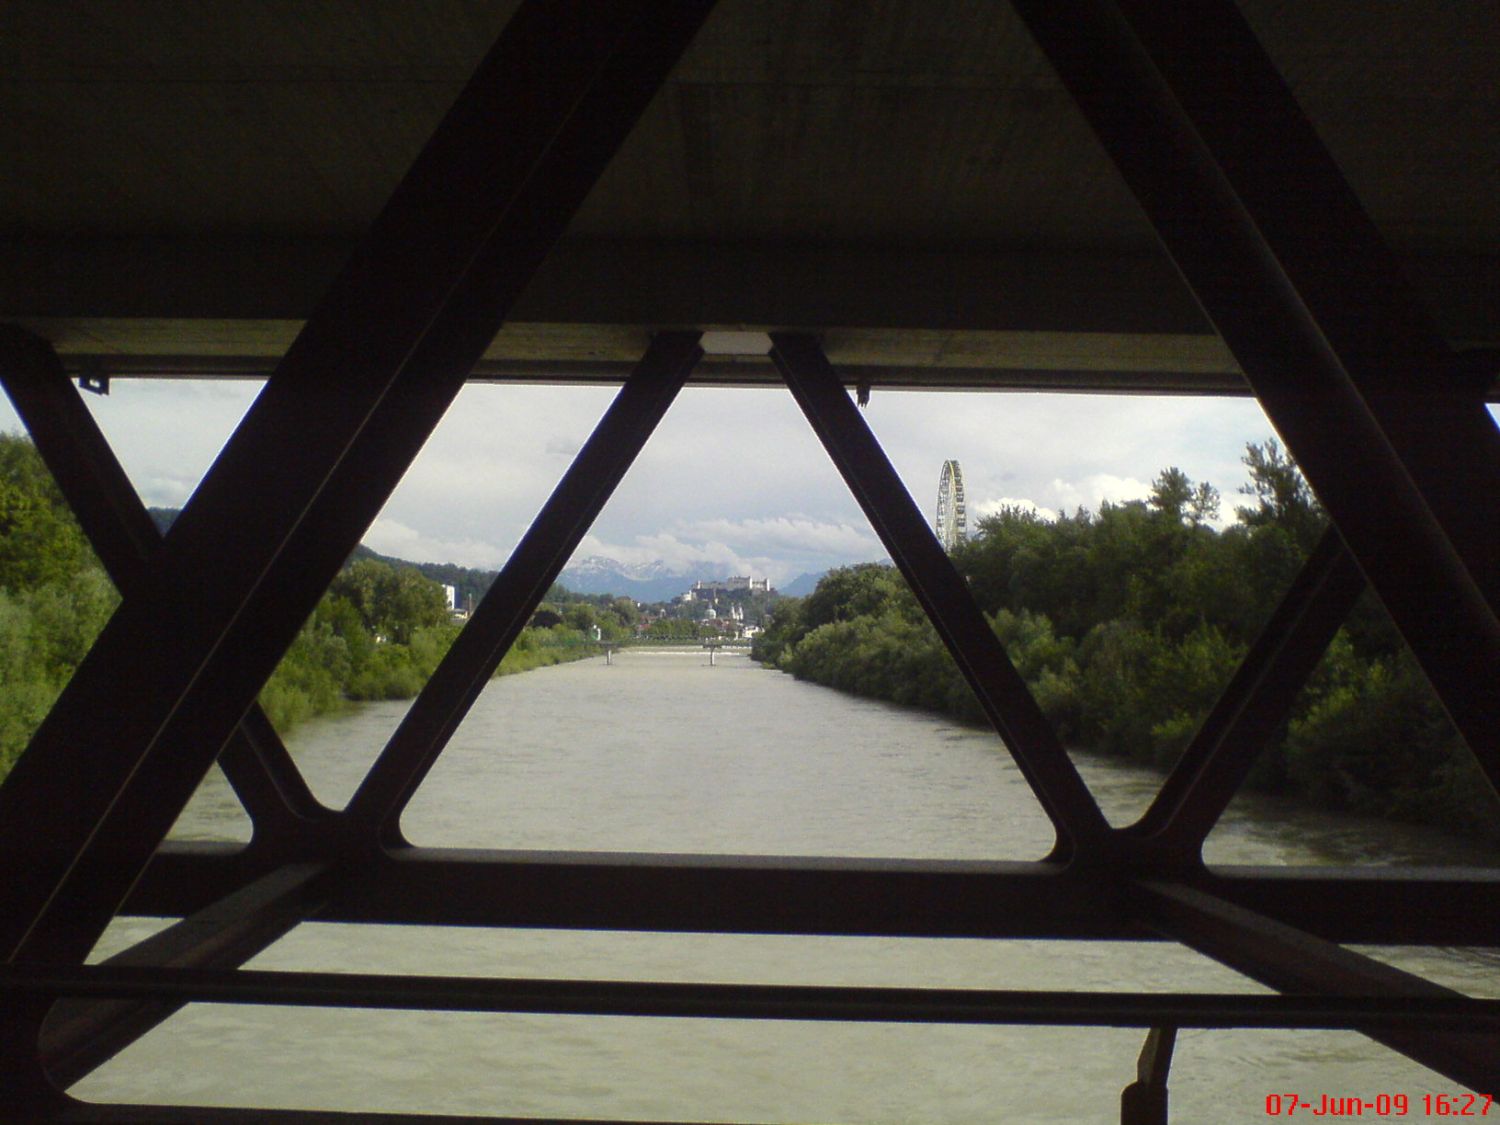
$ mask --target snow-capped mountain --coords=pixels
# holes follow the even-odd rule
[[[631,566],[604,556],[588,556],[571,564],[563,570],[558,580],[561,585],[577,593],[625,596],[641,602],[666,601],[683,593],[697,580],[723,577],[722,574],[694,570],[690,572],[674,571],[660,559],[641,565]]]

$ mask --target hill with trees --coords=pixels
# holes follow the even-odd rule
[[[1245,451],[1249,480],[1232,526],[1215,530],[1221,500],[1214,488],[1170,467],[1157,476],[1150,498],[1049,520],[1015,507],[986,518],[952,556],[1005,648],[1060,734],[1072,746],[1165,769],[1175,762],[1320,535],[1326,519],[1296,467],[1274,439]],[[1378,601],[1367,592],[1334,640],[1281,734],[1259,759],[1249,783],[1260,790],[1292,794],[1320,806],[1428,822],[1496,841],[1500,805]],[[867,564],[833,571],[802,601],[784,603],[753,651],[756,658],[796,675],[835,688],[982,721],[977,702],[899,574],[888,565]]]
[[[22,435],[0,433],[0,704],[0,777],[18,756],[116,607],[119,598],[31,442]],[[355,701],[406,698],[414,696],[445,654],[460,627],[447,608],[442,581],[483,595],[495,572],[403,562],[360,548],[354,553],[303,627],[259,698],[270,719],[283,732],[308,717]],[[524,630],[501,665],[500,673],[519,671],[593,654],[596,624],[605,638],[629,628],[623,609],[569,601],[568,592],[554,588],[551,613]],[[177,515],[175,509],[151,509],[152,518],[165,533]]]

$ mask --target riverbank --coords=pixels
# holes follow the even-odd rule
[[[1404,647],[1374,657],[1360,653],[1356,640],[1341,632],[1299,699],[1288,723],[1262,752],[1246,783],[1246,791],[1289,798],[1310,808],[1434,826],[1482,847],[1500,846],[1500,804]],[[1100,622],[1079,639],[1062,635],[1042,613],[1001,607],[986,617],[1062,741],[1089,753],[1166,772],[1180,756],[1242,657],[1247,645],[1203,624],[1176,636],[1127,617]],[[975,697],[899,575],[889,566],[863,566],[834,571],[802,605],[789,605],[752,651],[756,660],[814,684],[986,725]]]
[[[274,727],[283,736],[308,719],[344,710],[355,703],[414,699],[436,668],[460,630],[456,624],[431,627],[417,631],[408,645],[389,643],[374,646],[357,667],[351,664],[346,652],[328,652],[328,638],[320,635],[315,623],[300,636],[260,695],[260,703]],[[573,631],[560,627],[556,629],[526,628],[493,674],[498,678],[598,655],[603,649]]]
[[[1052,825],[991,732],[827,690],[722,653],[712,668],[705,654],[626,649],[614,655],[490,682],[403,814],[402,833],[421,847],[476,849],[987,862],[1042,859],[1053,844]],[[153,1101],[170,1094],[316,1111],[499,1114],[533,1118],[755,1121],[917,1121],[958,1125],[995,1119],[1097,1125],[1119,1122],[1119,1091],[1135,1072],[1142,1032],[1116,1029],[629,1019],[607,1016],[487,1015],[192,1005],[70,1091],[85,1101]],[[257,960],[264,970],[374,972],[559,978],[954,989],[1008,988],[1228,993],[1251,987],[1229,970],[1174,943],[883,938],[310,924],[296,928]],[[1340,1031],[1184,1030],[1173,1066],[1174,1121],[1263,1121],[1268,1075],[1287,1088],[1330,1092],[1446,1090],[1440,1077],[1364,1038]],[[1261,818],[1236,802],[1210,840],[1211,862],[1229,865],[1466,864],[1468,855],[1423,831],[1305,813]],[[401,719],[404,704],[378,702],[303,728],[289,742],[299,768],[324,804],[341,808]],[[1487,953],[1401,948],[1380,955],[1469,995],[1492,995],[1496,968]],[[214,771],[175,829],[186,840],[243,838],[249,830],[224,779]],[[1088,759],[1079,768],[1114,821],[1143,804],[1156,779],[1133,765]],[[139,939],[154,922],[127,919]]]

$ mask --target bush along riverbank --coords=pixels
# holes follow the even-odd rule
[[[1247,502],[1227,529],[1215,530],[1220,500],[1215,490],[1170,467],[1155,480],[1150,499],[1047,519],[1027,510],[1009,509],[985,518],[953,558],[1012,660],[1066,744],[1166,770],[1175,762],[1321,533],[1326,521],[1299,473],[1274,440],[1247,447]],[[1489,844],[1500,843],[1500,805],[1379,603],[1367,592],[1338,634],[1299,699],[1288,722],[1262,753],[1246,785],[1315,805],[1434,825]],[[807,681],[983,723],[978,704],[900,575],[888,565],[866,564],[833,571],[804,600],[783,602],[751,655]]]
[[[0,433],[0,686],[0,778],[9,771],[120,600],[30,441],[21,435]],[[453,620],[442,586],[411,568],[366,558],[354,561],[342,571],[296,638],[262,693],[259,702],[282,734],[307,718],[360,701],[410,698],[416,694],[447,651],[461,626]],[[560,602],[523,631],[496,674],[515,673],[596,654],[595,631],[606,640],[630,631],[625,608]]]

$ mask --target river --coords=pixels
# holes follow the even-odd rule
[[[463,847],[1000,859],[1039,859],[1051,846],[1051,828],[993,734],[796,681],[735,655],[640,650],[492,681],[411,806],[403,826],[417,844]],[[1118,1122],[1118,1091],[1131,1079],[1143,1034],[1134,1030],[926,1027],[562,1016],[357,1012],[192,1005],[74,1088],[76,1097],[104,1100],[421,1112],[727,1121]],[[767,937],[303,925],[252,962],[252,968],[625,979],[953,987],[1264,991],[1206,958],[1167,944]],[[1406,1094],[1418,1119],[1421,1094],[1452,1092],[1452,1083],[1352,1032],[1183,1031],[1170,1080],[1173,1123],[1265,1122],[1269,1093],[1358,1097]],[[1432,833],[1239,801],[1210,840],[1209,862],[1297,863],[1492,862]],[[408,705],[375,704],[298,729],[290,747],[314,789],[329,804],[342,804]],[[1475,995],[1500,996],[1500,957],[1475,950],[1378,950],[1370,952]],[[1079,766],[1112,821],[1127,822],[1146,805],[1159,778],[1109,762],[1084,760]],[[181,838],[246,838],[249,826],[215,771],[173,830]],[[100,957],[157,928],[150,920],[117,921],[96,952]]]

